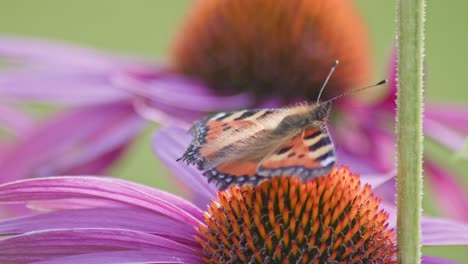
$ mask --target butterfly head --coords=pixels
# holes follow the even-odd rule
[[[315,111],[315,118],[318,120],[322,121],[326,120],[329,115],[331,108],[332,102],[330,101],[325,101],[317,104],[317,107]]]

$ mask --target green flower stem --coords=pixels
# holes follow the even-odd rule
[[[397,0],[398,26],[398,78],[397,121],[398,181],[397,185],[398,195],[397,237],[398,253],[398,263],[407,264],[420,263],[421,253],[421,244],[422,180],[423,135],[422,124],[423,102],[423,67],[424,45],[424,25],[425,5],[424,0]]]

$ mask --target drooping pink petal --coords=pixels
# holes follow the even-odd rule
[[[133,250],[131,251],[105,252],[101,253],[82,254],[73,256],[61,257],[43,261],[36,262],[33,264],[65,264],[88,263],[111,264],[170,264],[174,263],[195,264],[201,264],[202,262],[197,255],[180,252],[176,252],[164,250]]]
[[[147,119],[162,123],[166,123],[172,121],[176,118],[187,122],[189,124],[182,124],[187,126],[196,119],[201,117],[204,113],[223,110],[230,110],[248,107],[252,102],[250,97],[246,94],[242,94],[229,96],[216,94],[213,90],[205,86],[200,82],[184,77],[166,73],[153,76],[150,78],[142,78],[137,75],[133,76],[127,72],[113,77],[113,82],[115,86],[127,91],[134,96],[134,102],[136,110]]]
[[[395,148],[395,139],[391,127],[382,127],[384,117],[377,117],[377,113],[372,113],[373,109],[352,103],[348,103],[340,106],[346,114],[341,117],[338,123],[330,123],[329,127],[339,155],[338,160],[348,165],[352,168],[358,168],[358,173],[378,173],[387,172],[393,170],[395,162],[389,153],[393,153]],[[343,156],[347,159],[344,160],[339,156]]]
[[[435,202],[443,213],[453,218],[468,222],[468,197],[460,182],[459,182],[445,170],[437,165],[432,161],[429,160],[425,162],[425,173],[429,180],[428,182],[434,196],[434,200]]]
[[[112,82],[110,74],[106,73],[89,71],[82,71],[75,69],[62,68],[54,69],[42,69],[22,68],[20,69],[13,69],[0,72],[0,94],[3,100],[25,102],[23,101],[69,105],[85,105],[115,102],[128,99],[131,95],[125,90],[116,88]]]
[[[180,198],[165,192],[130,182],[121,180],[108,178],[86,177],[75,176],[77,177],[59,177],[41,178],[19,181],[6,184],[0,186],[0,203],[24,203],[29,201],[48,200],[79,198],[88,198],[118,203],[124,206],[130,206],[147,209],[165,215],[170,218],[183,222],[191,223],[196,226],[202,218],[202,213],[196,206]]]
[[[396,172],[389,172],[391,173],[381,174],[366,174],[360,175],[360,179],[362,184],[368,184],[373,188],[371,189],[375,189],[390,181],[396,177]]]
[[[5,182],[23,178],[73,173],[87,173],[91,169],[107,169],[115,159],[119,157],[124,147],[128,145],[143,125],[142,120],[132,112],[132,107],[127,104],[110,104],[78,109],[53,118],[40,127],[31,131],[17,142],[4,156],[0,162],[0,181]],[[102,170],[92,171],[92,173],[99,174]]]
[[[220,109],[228,110],[237,109],[248,106],[252,103],[251,99],[247,94],[243,94],[230,96],[222,96],[200,83],[188,79],[175,76],[168,76],[164,78],[158,78],[149,83],[147,87],[147,91],[151,99],[156,100],[160,100],[174,107],[180,107],[189,110],[194,110],[204,112],[214,111]]]
[[[349,167],[351,171],[355,171],[364,174],[376,174],[380,173],[364,158],[353,154],[348,152],[347,150],[342,148],[337,145],[336,148],[336,152],[337,160],[339,160],[340,164],[345,164]]]
[[[425,133],[435,141],[441,144],[454,152],[458,152],[463,151],[466,146],[467,135],[465,135],[429,118],[425,118],[424,123],[424,129]],[[468,159],[468,154],[464,153],[464,157]]]
[[[383,100],[379,102],[375,106],[375,108],[393,113],[396,113],[396,104],[398,84],[398,57],[397,50],[395,47],[388,61],[388,65],[387,70],[388,70],[387,79],[388,81],[387,86],[387,90],[386,88],[387,93]]]
[[[105,200],[98,198],[63,198],[65,199],[44,200],[26,201],[26,207],[39,212],[49,212],[67,210],[82,209],[105,208],[134,208],[130,205],[124,205],[117,201]]]
[[[389,132],[382,129],[368,127],[369,140],[373,145],[373,151],[370,153],[373,157],[373,162],[375,167],[379,169],[379,171],[389,171],[395,168],[395,161],[393,153],[395,153],[395,148],[396,144],[395,139],[393,132]]]
[[[93,49],[83,47],[68,43],[60,43],[45,39],[40,39],[23,37],[9,36],[0,36],[0,57],[11,60],[15,62],[19,62],[36,65],[43,65],[48,67],[65,68],[63,67],[75,68],[94,71],[98,71],[114,69],[123,62],[115,57]]]
[[[450,260],[436,257],[428,256],[423,256],[421,262],[423,264],[457,264],[460,262],[457,262]]]
[[[433,217],[423,216],[421,221],[422,235],[422,242],[421,242],[423,246],[436,245],[468,245],[468,224],[446,219]],[[397,216],[397,211],[395,206],[386,202],[382,202],[381,205],[384,210],[389,214],[389,228],[396,228]]]
[[[35,123],[33,119],[24,112],[18,109],[9,106],[5,104],[0,104],[0,128],[10,132],[13,136],[17,137],[22,135],[28,132],[32,128]]]
[[[136,208],[100,208],[97,205],[96,208],[88,209],[65,210],[43,214],[38,214],[8,219],[0,220],[0,234],[7,235],[20,234],[35,231],[43,231],[53,229],[101,228],[106,229],[124,229],[138,231],[153,234],[179,242],[187,245],[198,246],[199,244],[193,239],[196,234],[194,227],[178,221],[175,221],[163,215],[152,212],[148,210]]]
[[[453,129],[456,129],[468,135],[468,107],[465,105],[455,105],[452,103],[440,104],[442,103],[431,103],[426,106],[424,112],[426,117],[436,121],[445,125]]]
[[[125,100],[128,104],[133,102],[135,110],[147,119],[162,123],[173,123],[186,125],[206,112],[244,108],[252,104],[251,98],[247,94],[222,96],[197,81],[165,71],[140,59],[128,59],[85,48],[43,40],[9,37],[0,37],[0,57],[19,63],[22,68],[14,67],[0,72],[0,94],[3,100],[40,102],[78,106],[111,103]]]
[[[182,162],[178,162],[177,159],[181,157],[189,143],[190,143],[191,137],[186,131],[176,127],[164,127],[153,135],[153,150],[161,161],[168,167],[172,174],[179,178],[189,189],[189,194],[190,200],[195,202],[200,208],[204,209],[210,200],[214,198],[217,191],[216,186],[208,183],[206,177],[203,176],[201,172],[192,166],[188,166]]]
[[[175,258],[179,251],[185,255],[193,253],[193,249],[184,245],[162,237],[132,230],[118,229],[98,229],[79,228],[75,229],[60,229],[32,232],[0,240],[0,263],[25,263],[82,254],[97,253],[102,253],[115,251],[136,250],[150,250],[154,252],[172,252]]]
[[[426,217],[428,216],[422,218],[422,245],[468,245],[468,224],[451,220],[432,217]]]

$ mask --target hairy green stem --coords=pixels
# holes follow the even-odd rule
[[[424,0],[397,0],[398,26],[397,32],[398,44],[398,86],[397,113],[397,125],[398,181],[397,185],[398,193],[397,241],[398,249],[398,263],[409,264],[420,263],[421,253],[422,174],[423,140],[422,118],[423,110],[423,67],[424,45],[424,26],[425,4]]]

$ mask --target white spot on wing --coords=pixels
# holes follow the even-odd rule
[[[222,112],[220,113],[219,113],[211,117],[210,120],[215,120],[222,117],[226,115],[227,114]]]
[[[327,157],[325,160],[321,161],[321,165],[324,167],[329,165],[334,162],[335,162],[335,157],[333,156],[329,156],[331,157]]]

